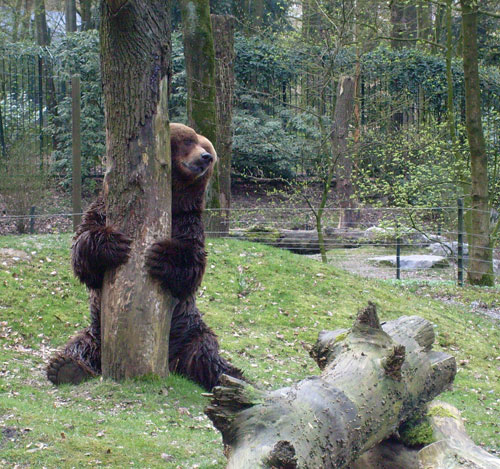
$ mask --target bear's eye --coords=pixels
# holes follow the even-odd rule
[[[193,143],[194,145],[194,141],[191,139],[186,139],[185,141],[184,139],[184,144],[188,146],[192,145]]]

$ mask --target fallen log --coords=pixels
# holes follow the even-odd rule
[[[435,337],[432,324],[419,317],[405,317],[380,325],[374,304],[370,304],[358,316],[352,329],[322,333],[311,353],[322,370],[321,376],[308,378],[288,387],[269,392],[259,390],[247,383],[228,377],[222,378],[222,386],[213,389],[211,403],[205,411],[222,435],[228,458],[228,468],[347,468],[361,455],[395,433],[402,422],[423,409],[427,403],[451,384],[456,372],[454,357],[430,350]]]
[[[447,403],[435,401],[429,404],[426,414],[417,423],[424,438],[433,440],[420,449],[407,446],[400,440],[395,437],[391,437],[360,456],[349,469],[500,469],[500,460],[472,442],[466,431],[458,409]],[[426,431],[425,426],[429,426],[430,432]]]
[[[261,225],[257,225],[246,229],[231,229],[229,233],[231,237],[262,243],[301,254],[315,254],[320,252],[318,235],[316,230],[284,229],[279,229]],[[396,244],[396,236],[395,232],[382,229],[357,230],[340,228],[327,227],[323,230],[325,250],[353,248],[368,244],[389,246]],[[415,247],[427,246],[431,242],[418,232],[408,232],[400,239],[403,244],[411,244]]]
[[[467,434],[459,412],[455,407],[443,402],[433,402],[429,407],[428,416],[436,442],[426,446],[418,452],[419,469],[457,469],[461,468],[474,469],[500,469],[500,460],[475,444]]]
[[[280,229],[269,228],[262,226],[257,226],[244,230],[238,229],[230,230],[230,236],[254,242],[258,242],[283,249],[300,254],[314,254],[320,252],[317,230],[302,230]],[[342,248],[351,248],[358,247],[363,240],[363,232],[357,232],[341,229],[336,230],[328,228],[325,231],[324,241],[326,250]]]

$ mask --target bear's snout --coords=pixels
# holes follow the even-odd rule
[[[207,152],[203,152],[200,156],[202,159],[208,163],[209,163],[213,160],[213,156],[209,153]]]

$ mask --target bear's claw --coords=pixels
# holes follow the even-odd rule
[[[58,354],[51,360],[47,367],[47,377],[54,385],[67,384],[78,384],[85,380],[95,377],[96,373],[89,367],[82,362],[74,358]]]

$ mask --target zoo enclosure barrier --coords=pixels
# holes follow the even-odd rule
[[[329,262],[347,270],[360,274],[379,278],[418,279],[457,281],[458,285],[463,285],[465,273],[470,272],[471,259],[468,248],[467,236],[464,232],[464,217],[467,212],[459,198],[457,206],[400,208],[386,207],[367,207],[357,208],[357,221],[346,227],[338,228],[341,209],[332,207],[326,208],[323,218],[323,236]],[[257,242],[289,250],[296,253],[320,258],[319,244],[314,216],[310,208],[300,207],[265,206],[256,208],[236,206],[230,210],[229,232],[207,231],[207,238],[226,238]],[[63,233],[72,231],[72,220],[75,215],[80,215],[69,210],[65,212],[22,215],[0,214],[0,235],[14,234],[19,221],[23,221],[28,233]],[[493,274],[496,280],[500,275],[500,247],[495,244],[486,249],[491,250],[493,259]],[[217,215],[220,210],[206,209],[207,215]]]

